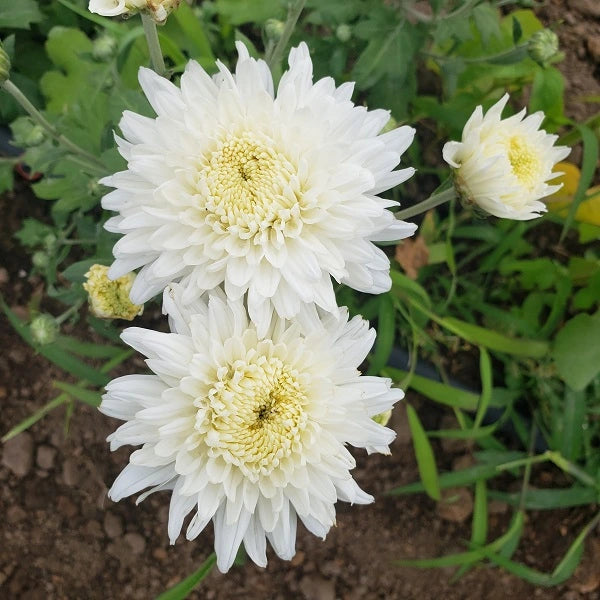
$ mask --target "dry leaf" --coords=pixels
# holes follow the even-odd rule
[[[419,236],[414,239],[406,239],[400,244],[396,245],[395,255],[395,259],[403,268],[407,276],[411,279],[416,279],[420,268],[428,264],[429,255],[429,251],[423,237]]]

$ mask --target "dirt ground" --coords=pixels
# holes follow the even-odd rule
[[[166,532],[169,494],[155,494],[136,507],[132,498],[114,504],[106,498],[107,488],[126,463],[129,448],[110,454],[105,438],[117,424],[89,407],[77,405],[66,436],[64,430],[64,408],[60,408],[0,449],[0,532],[0,598],[25,600],[62,599],[151,599],[195,570],[213,549],[210,527],[194,542],[181,541],[170,547]],[[552,589],[537,588],[489,566],[475,569],[456,582],[450,581],[454,569],[424,570],[395,566],[394,559],[438,556],[464,550],[470,536],[469,495],[453,510],[439,506],[422,495],[395,497],[383,495],[386,490],[418,479],[404,408],[395,409],[391,426],[398,432],[390,457],[357,455],[359,465],[353,474],[362,487],[376,496],[376,503],[369,506],[338,505],[337,525],[323,542],[299,527],[296,558],[287,563],[270,554],[268,567],[263,570],[249,562],[222,576],[215,569],[190,597],[209,600],[250,599],[362,600],[405,599],[527,599],[600,600],[600,535],[597,531],[587,542],[584,561],[568,584]],[[576,118],[588,116],[597,109],[581,102],[581,95],[600,94],[600,3],[596,0],[555,1],[539,11],[548,25],[563,21],[558,30],[568,56],[560,66],[568,77],[567,111]],[[0,435],[57,395],[51,381],[65,377],[29,348],[2,317],[0,323]],[[22,314],[37,282],[27,279],[28,258],[11,236],[24,216],[43,210],[43,204],[23,189],[17,195],[7,194],[0,201],[0,291],[11,306]],[[517,559],[539,570],[552,571],[591,513],[588,508],[549,512],[530,512]],[[447,469],[470,462],[470,449],[461,443],[435,447],[440,464]],[[489,540],[503,533],[510,518],[509,507],[494,503]],[[409,394],[407,399],[417,407],[428,428],[436,424],[440,417],[431,405]],[[141,370],[139,358],[125,366],[130,373]]]

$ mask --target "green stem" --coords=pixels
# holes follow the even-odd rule
[[[79,300],[64,312],[55,319],[55,322],[59,325],[66,321],[69,317],[77,312],[84,302],[84,300]]]
[[[425,200],[413,206],[395,213],[397,219],[403,220],[425,212],[455,198],[456,194],[454,187],[452,187],[435,194],[434,194]]]
[[[460,61],[465,64],[475,64],[489,62],[493,62],[515,56],[520,56],[525,53],[528,44],[522,44],[508,50],[492,55],[471,58],[465,57],[459,57]],[[440,62],[455,60],[456,56],[446,56],[424,51],[421,51],[422,55]]]
[[[79,146],[57,131],[53,125],[49,123],[41,113],[28,99],[15,84],[9,80],[5,80],[0,86],[16,100],[19,104],[32,118],[37,123],[53,138],[62,145],[73,153],[84,157],[91,162],[97,167],[105,168],[104,164],[96,157]]]
[[[285,49],[293,32],[297,22],[304,7],[306,0],[296,0],[289,8],[286,22],[281,36],[276,45],[271,52],[266,53],[265,59],[270,68],[272,69],[280,64]]]
[[[141,15],[143,27],[149,51],[153,69],[159,75],[164,76],[166,69],[157,31],[156,24],[149,15],[142,11]]]

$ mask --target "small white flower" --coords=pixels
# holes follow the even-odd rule
[[[560,185],[548,185],[547,181],[557,177],[560,173],[553,172],[554,165],[569,154],[570,149],[562,146],[553,146],[558,136],[547,134],[540,126],[544,118],[544,113],[540,111],[525,117],[525,109],[513,116],[502,120],[501,114],[509,98],[507,94],[484,114],[481,105],[477,107],[465,126],[461,142],[449,141],[443,148],[443,159],[454,168],[455,184],[458,192],[466,203],[474,203],[490,214],[501,217],[519,220],[534,219],[546,210],[545,204],[538,200],[559,190]]]
[[[109,16],[127,15],[140,9],[146,7],[147,1],[145,0],[89,0],[88,11],[99,14],[103,16]]]
[[[124,235],[115,245],[111,278],[143,266],[132,291],[132,300],[140,304],[160,292],[172,281],[181,281],[186,288],[185,303],[223,283],[228,297],[240,298],[247,292],[251,319],[264,324],[272,305],[281,317],[292,318],[302,309],[302,303],[315,303],[328,312],[337,310],[331,277],[363,292],[380,293],[390,289],[389,261],[385,253],[371,242],[395,240],[412,235],[416,226],[397,220],[388,208],[398,203],[376,196],[412,176],[413,169],[394,170],[415,134],[407,125],[378,136],[390,116],[386,110],[368,110],[351,102],[352,82],[337,87],[330,77],[313,83],[311,58],[304,42],[289,54],[290,69],[282,77],[275,97],[271,74],[265,62],[251,58],[244,46],[238,42],[239,61],[234,75],[219,61],[219,73],[212,79],[195,61],[189,63],[181,79],[181,89],[147,69],[140,70],[140,84],[158,116],[155,120],[125,111],[120,127],[126,139],[116,140],[129,169],[104,179],[103,184],[118,188],[103,199],[104,208],[121,213],[107,222],[107,229]]]
[[[163,23],[167,18],[169,13],[178,6],[181,0],[90,0],[88,8],[91,12],[106,16],[117,16],[119,15],[128,16],[139,11],[144,11],[150,15],[156,22]]]
[[[390,388],[390,379],[361,376],[357,369],[373,344],[375,333],[360,316],[349,320],[346,310],[314,321],[308,330],[274,316],[265,336],[258,335],[256,326],[249,321],[242,300],[229,300],[218,288],[185,307],[181,300],[182,288],[176,284],[164,290],[164,303],[172,334],[130,327],[122,335],[125,342],[148,357],[147,364],[156,375],[127,375],[109,383],[100,410],[107,415],[127,421],[108,438],[114,450],[125,444],[140,445],[108,493],[116,501],[151,487],[137,502],[156,490],[172,490],[168,528],[171,544],[176,542],[187,514],[194,513],[185,534],[191,541],[213,520],[218,569],[225,572],[230,568],[242,541],[250,558],[261,567],[266,565],[266,538],[280,558],[289,559],[294,555],[297,518],[314,534],[324,538],[335,521],[336,500],[366,505],[374,499],[360,489],[349,473],[356,463],[345,445],[386,453],[396,434],[370,418],[388,410],[404,396],[402,390]]]

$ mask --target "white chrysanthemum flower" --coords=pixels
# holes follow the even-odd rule
[[[167,18],[170,12],[180,5],[181,0],[89,0],[88,11],[105,16],[128,16],[139,11],[143,11],[150,15],[156,22],[163,23]]]
[[[391,388],[389,379],[361,376],[357,369],[373,344],[375,333],[360,316],[349,320],[346,310],[318,319],[309,330],[274,316],[265,336],[259,336],[241,301],[227,299],[219,288],[185,307],[181,300],[181,287],[176,284],[165,289],[164,302],[172,334],[130,327],[122,335],[125,342],[148,357],[147,364],[156,375],[130,375],[115,379],[107,386],[100,410],[107,415],[127,421],[108,438],[113,450],[125,444],[140,445],[108,493],[116,501],[151,487],[138,501],[156,490],[172,490],[168,528],[169,539],[174,543],[189,512],[193,513],[185,536],[191,541],[213,520],[218,569],[225,572],[231,567],[241,542],[254,562],[266,566],[266,538],[280,557],[287,560],[294,556],[297,518],[314,534],[324,538],[335,521],[335,501],[367,504],[374,499],[360,489],[349,473],[356,464],[345,444],[387,454],[395,432],[372,421],[371,417],[388,410],[404,396],[401,390]]]
[[[126,111],[120,125],[126,140],[118,138],[119,150],[128,163],[128,170],[103,179],[102,184],[118,188],[103,199],[104,208],[121,213],[107,222],[106,229],[125,235],[115,244],[111,278],[143,266],[132,290],[132,301],[140,304],[162,291],[169,282],[182,280],[186,304],[223,282],[229,298],[240,298],[248,291],[248,309],[254,322],[266,322],[272,305],[281,317],[290,318],[300,312],[302,303],[315,303],[328,312],[337,310],[331,277],[363,292],[380,293],[390,289],[389,258],[371,242],[395,240],[411,235],[416,226],[397,220],[388,208],[398,203],[376,196],[410,177],[414,169],[394,170],[415,134],[407,125],[378,136],[390,116],[386,110],[368,110],[351,102],[352,82],[337,87],[330,77],[313,83],[311,58],[304,43],[290,52],[290,70],[283,74],[275,97],[271,75],[265,61],[250,58],[247,49],[238,42],[239,61],[234,75],[218,62],[219,73],[211,79],[195,61],[189,63],[181,79],[181,89],[147,69],[140,70],[140,84],[158,116],[155,120]]]
[[[464,127],[461,142],[450,141],[443,147],[443,158],[454,168],[455,186],[464,201],[475,204],[494,216],[519,220],[529,220],[537,217],[546,210],[546,205],[538,200],[559,190],[560,185],[548,185],[548,181],[560,175],[552,170],[554,165],[569,154],[570,149],[562,146],[553,146],[558,136],[547,134],[540,126],[544,118],[544,113],[540,111],[525,117],[525,109],[513,116],[502,120],[501,114],[509,98],[507,94],[484,114],[481,106],[478,106]]]

